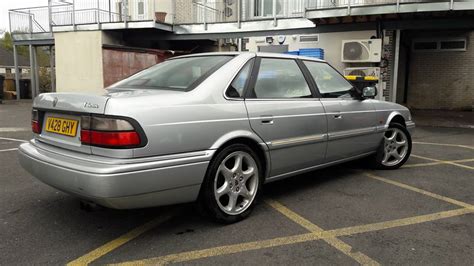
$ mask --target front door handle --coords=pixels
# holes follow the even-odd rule
[[[334,114],[334,119],[342,119],[343,118],[342,114],[336,114],[335,116]]]
[[[273,116],[269,115],[270,116],[262,116],[260,117],[261,123],[262,124],[272,125],[274,123]]]

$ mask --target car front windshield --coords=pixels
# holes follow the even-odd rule
[[[217,55],[215,56],[202,56],[178,58],[165,61],[140,72],[113,85],[109,88],[135,88],[158,89],[163,90],[190,91],[204,78],[229,61],[233,56],[221,55]]]

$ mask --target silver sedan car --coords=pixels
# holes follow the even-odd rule
[[[140,208],[197,201],[200,207],[211,217],[218,221],[228,223],[239,221],[250,215],[263,184],[317,169],[364,157],[375,167],[381,169],[396,169],[405,163],[411,152],[410,130],[415,127],[408,109],[395,103],[374,100],[376,89],[369,87],[358,90],[326,62],[317,59],[276,54],[252,53],[206,53],[173,58],[136,74],[111,86],[104,95],[92,95],[68,93],[48,93],[39,95],[34,101],[32,115],[33,140],[19,147],[19,157],[22,166],[39,180],[62,191],[101,205],[119,209]]]

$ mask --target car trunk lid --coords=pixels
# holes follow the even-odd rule
[[[81,116],[87,116],[93,114],[104,114],[107,102],[110,97],[103,95],[89,95],[69,93],[48,93],[37,96],[32,107],[40,112],[39,116],[41,121],[41,134],[35,134],[35,138],[40,141],[58,147],[83,153],[91,154],[91,147],[88,145],[83,145],[80,140],[81,124]]]

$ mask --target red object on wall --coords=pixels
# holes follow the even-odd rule
[[[104,45],[103,48],[103,64],[104,86],[107,87],[142,70],[161,62],[174,55],[172,52],[159,50],[138,48],[126,47],[122,46]]]

